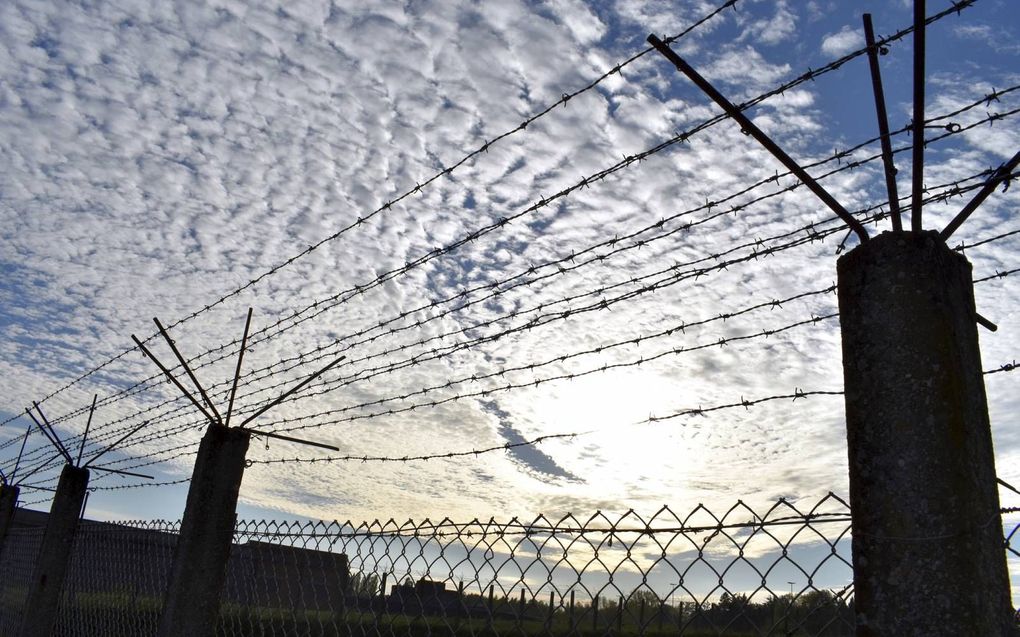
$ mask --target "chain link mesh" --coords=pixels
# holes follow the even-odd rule
[[[22,614],[27,598],[37,554],[42,543],[44,528],[13,528],[8,531],[0,555],[0,635],[16,635],[19,631]]]
[[[76,534],[53,633],[54,637],[155,635],[168,581],[180,524],[156,520],[119,523],[82,522]]]
[[[665,507],[647,518],[630,511],[624,515],[496,520],[346,523],[263,521],[238,522],[222,595],[219,635],[409,636],[438,634],[492,636],[574,635],[581,637],[744,635],[851,636],[854,632],[849,507],[832,493],[808,509],[784,499],[759,512],[740,502],[717,515],[702,505],[682,516]],[[53,634],[63,636],[155,635],[180,524],[154,521],[119,524],[86,522],[79,527]],[[33,528],[10,531],[0,563],[0,635],[16,634],[43,531]],[[1004,546],[1014,578],[1020,570],[1020,509],[1004,509]]]

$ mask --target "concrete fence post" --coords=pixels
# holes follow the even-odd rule
[[[964,257],[947,248],[936,232],[884,233],[838,259],[838,272],[849,464],[855,604],[858,636],[965,635],[1014,635],[992,444],[976,328],[971,265]]]
[[[20,493],[20,488],[16,486],[8,484],[3,484],[0,488],[0,557],[2,557],[2,549],[4,545],[8,531],[12,523],[17,503]]]
[[[201,442],[195,464],[170,576],[170,580],[158,632],[159,637],[212,637],[217,624],[221,595],[236,524],[236,506],[245,466],[245,456],[251,436],[247,430],[210,425]]]
[[[56,618],[62,589],[89,482],[89,470],[66,464],[62,470],[54,496],[33,574],[22,620],[20,633],[21,637],[44,637],[50,634]]]

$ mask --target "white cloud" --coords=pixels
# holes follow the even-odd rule
[[[864,46],[863,37],[860,31],[849,26],[844,26],[837,32],[828,34],[822,39],[821,48],[822,52],[833,58],[841,57]]]

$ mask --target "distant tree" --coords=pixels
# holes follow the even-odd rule
[[[378,575],[374,573],[366,573],[358,572],[351,575],[349,579],[351,594],[357,597],[372,597],[379,594],[380,579]]]

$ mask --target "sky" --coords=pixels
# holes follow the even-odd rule
[[[656,52],[641,54],[648,34],[683,35],[672,47],[736,103],[747,102],[863,46],[860,14],[871,10],[880,37],[911,25],[909,2],[742,0],[705,21],[721,1],[521,2],[52,2],[13,0],[0,4],[0,420],[3,468],[11,471],[35,400],[74,450],[97,394],[86,459],[137,427],[141,429],[98,464],[153,476],[153,481],[94,471],[87,515],[100,519],[180,518],[187,480],[206,421],[131,343],[155,335],[153,316],[164,323],[199,378],[224,413],[247,309],[254,309],[234,423],[341,355],[347,357],[304,390],[256,419],[251,426],[340,447],[339,453],[273,439],[253,438],[238,515],[302,519],[502,518],[707,507],[723,511],[739,499],[763,510],[782,497],[804,505],[848,490],[843,397],[816,395],[662,419],[681,412],[801,392],[839,392],[843,378],[834,283],[837,254],[855,246],[829,212],[759,147]],[[1020,18],[1011,0],[980,0],[930,26],[926,112],[933,120],[923,177],[930,196],[976,183],[1020,148],[1014,110],[1020,105]],[[848,210],[877,210],[887,201],[880,163],[875,154],[877,130],[866,59],[860,57],[760,101],[748,113],[785,149],[822,179],[822,183]],[[1016,360],[1018,274],[976,284],[977,310],[999,326],[979,333],[985,370]],[[1015,373],[986,376],[998,475],[1020,485],[1020,394]],[[1017,188],[999,189],[949,242],[966,246],[1016,230]],[[911,121],[910,37],[891,43],[881,61],[893,131]],[[1019,267],[1020,233],[965,250],[977,279]],[[577,433],[495,453],[406,462],[324,461],[328,456],[408,457],[465,452]],[[970,196],[965,194],[925,207],[924,227],[941,230]],[[37,432],[28,438],[21,473],[53,454]],[[910,152],[896,154],[900,197],[909,196]],[[61,466],[54,460],[25,483],[52,488]],[[48,508],[48,492],[25,488],[22,501]],[[166,364],[174,357],[158,335],[147,343]],[[884,218],[867,226],[871,234],[891,229]],[[1020,505],[1020,496],[1002,490],[1003,505]],[[930,15],[951,6],[931,0]]]

